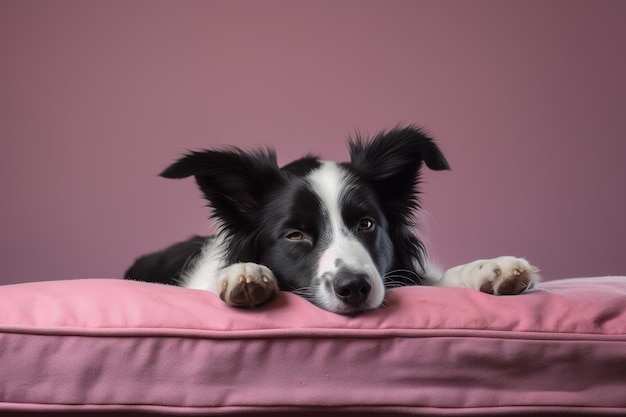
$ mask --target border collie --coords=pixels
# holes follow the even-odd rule
[[[213,292],[231,306],[252,307],[268,302],[279,289],[301,295],[319,307],[335,313],[352,314],[378,308],[383,303],[387,287],[424,284],[467,287],[493,294],[518,294],[532,287],[538,279],[537,270],[524,259],[508,256],[476,261],[441,272],[428,263],[423,245],[416,234],[416,215],[420,209],[418,193],[422,163],[432,170],[449,170],[449,164],[434,141],[420,128],[409,126],[382,132],[370,140],[358,137],[348,141],[350,162],[340,163],[325,161],[309,155],[281,167],[277,163],[275,152],[269,148],[248,152],[235,148],[190,152],[164,170],[160,175],[167,178],[182,178],[193,176],[212,210],[212,217],[220,227],[214,236],[195,237],[138,259],[124,275],[129,279],[179,285]]]

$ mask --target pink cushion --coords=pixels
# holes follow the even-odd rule
[[[270,305],[250,311],[230,308],[210,293],[147,283],[100,279],[42,282],[0,287],[0,411],[140,411],[190,413],[268,412],[309,410],[473,415],[488,412],[509,413],[555,411],[626,415],[626,277],[606,277],[545,282],[534,292],[520,296],[496,297],[465,289],[409,287],[390,291],[384,308],[351,318],[323,311],[295,295],[282,293]]]

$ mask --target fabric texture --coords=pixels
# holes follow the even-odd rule
[[[599,277],[553,281],[540,284],[536,290],[519,296],[494,296],[463,288],[407,287],[390,290],[383,308],[356,316],[344,316],[327,312],[292,294],[282,293],[268,305],[252,310],[231,309],[211,293],[149,283],[109,279],[92,279],[30,283],[0,287],[0,411],[40,412],[139,411],[182,414],[264,413],[311,411],[375,413],[390,412],[436,415],[510,414],[548,412],[626,414],[626,277]]]

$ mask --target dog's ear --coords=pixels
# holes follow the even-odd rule
[[[349,147],[352,167],[362,177],[372,185],[379,194],[382,204],[387,207],[387,213],[403,213],[408,215],[402,217],[407,220],[409,211],[417,207],[416,187],[420,178],[420,170],[423,162],[432,170],[449,170],[450,166],[437,145],[423,130],[414,126],[403,127],[397,127],[389,131],[382,132],[368,142],[359,137],[349,142]]]
[[[264,149],[249,153],[234,147],[223,150],[206,150],[188,153],[163,171],[160,175],[166,178],[183,178],[194,176],[199,187],[214,211],[213,215],[222,221],[227,228],[242,228],[249,227],[249,222],[253,221],[252,215],[261,205],[273,187],[281,183],[282,177],[277,162],[275,152],[271,149]]]
[[[379,181],[399,175],[413,173],[413,179],[418,173],[423,161],[431,170],[449,170],[450,166],[437,145],[423,130],[414,126],[409,126],[404,128],[397,127],[387,132],[381,132],[370,141],[365,141],[360,137],[349,141],[349,146],[352,165],[357,169],[375,175]]]
[[[419,202],[417,186],[420,179],[420,170],[423,162],[432,170],[449,170],[450,166],[439,148],[429,136],[422,130],[413,126],[402,128],[398,127],[386,132],[382,132],[368,142],[359,137],[349,142],[352,170],[373,188],[378,197],[388,222],[394,226],[389,229],[395,252],[397,268],[413,270],[415,261],[423,263],[424,247],[415,234],[414,227],[415,214],[419,206]]]

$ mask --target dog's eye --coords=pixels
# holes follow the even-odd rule
[[[358,230],[359,232],[370,231],[374,229],[375,225],[374,221],[370,218],[364,218],[359,221],[358,226]]]
[[[310,241],[310,239],[307,235],[300,231],[295,230],[288,232],[285,236],[285,238],[292,241]]]

